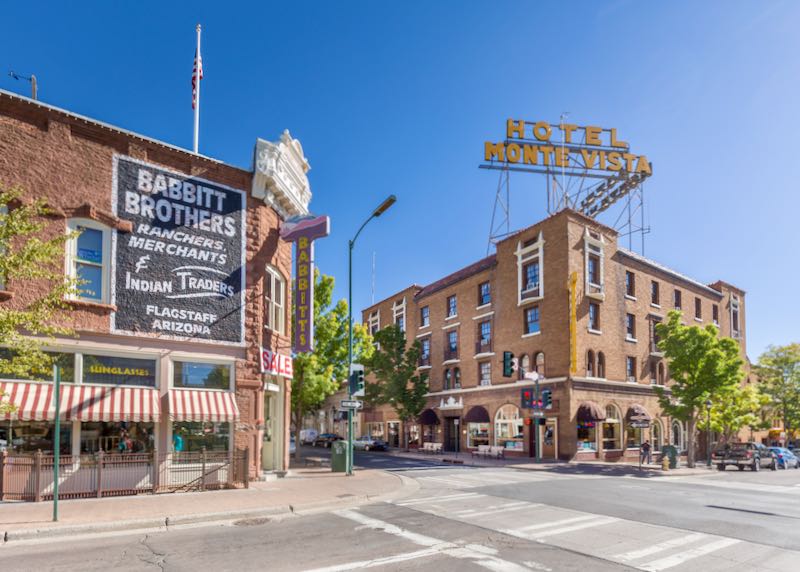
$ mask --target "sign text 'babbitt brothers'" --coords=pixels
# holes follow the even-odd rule
[[[238,190],[125,157],[115,157],[115,215],[134,224],[131,233],[116,233],[113,250],[113,302],[117,307],[112,324],[113,331],[132,334],[149,333],[184,339],[210,340],[238,344],[243,342],[245,273],[244,256],[245,194]]]
[[[484,157],[486,162],[498,161],[502,163],[529,165],[563,167],[574,167],[615,172],[624,171],[648,176],[652,175],[652,167],[646,156],[629,153],[629,143],[618,139],[616,128],[605,129],[595,126],[580,126],[572,124],[552,125],[545,121],[531,122],[507,119],[506,140],[501,142],[485,142]]]

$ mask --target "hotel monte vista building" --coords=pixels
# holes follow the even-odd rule
[[[655,327],[673,309],[682,310],[686,324],[716,324],[721,334],[737,340],[745,357],[745,292],[720,280],[708,286],[618,245],[618,232],[568,208],[500,241],[496,253],[425,286],[413,285],[363,310],[363,321],[373,333],[393,323],[404,329],[408,342],[420,341],[422,352],[419,369],[428,373],[429,389],[426,408],[409,430],[413,446],[428,442],[442,443],[445,451],[469,451],[480,445],[502,446],[507,456],[534,456],[538,426],[542,458],[612,460],[637,456],[640,442],[648,438],[657,452],[665,443],[686,449],[686,425],[661,413],[654,387],[670,385],[668,365],[656,345]],[[382,406],[362,411],[359,432],[382,438],[399,447],[405,429],[390,406]],[[530,408],[523,408],[523,392],[530,391],[535,383],[522,377],[524,372],[538,371],[540,390],[549,390],[553,401],[538,425]],[[513,352],[521,369],[510,378],[502,376],[503,351]]]
[[[307,214],[311,195],[306,174],[309,168],[300,143],[285,132],[277,142],[256,141],[252,169],[244,169],[18,95],[0,90],[0,188],[21,187],[25,198],[44,198],[52,213],[44,220],[46,237],[78,231],[66,244],[62,263],[66,273],[85,282],[60,319],[77,334],[48,341],[46,349],[57,357],[53,375],[45,379],[11,379],[0,376],[0,389],[19,410],[0,419],[0,442],[9,453],[52,452],[55,418],[60,417],[62,454],[71,455],[130,450],[146,453],[247,451],[251,478],[265,471],[285,471],[288,466],[288,429],[291,367],[289,303],[292,245],[279,238],[279,224],[290,216]],[[9,282],[0,286],[0,305],[20,309],[35,296],[37,284]],[[62,407],[57,417],[54,407],[53,381],[60,374]]]

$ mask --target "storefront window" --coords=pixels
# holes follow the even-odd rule
[[[480,445],[489,445],[489,435],[490,423],[468,423],[468,432],[467,447],[476,447]]]
[[[595,422],[578,422],[577,427],[577,432],[578,450],[587,450],[596,451],[597,445],[597,428]]]
[[[626,448],[631,449],[638,449],[640,445],[643,441],[642,437],[643,431],[641,428],[635,428],[629,423],[625,423],[626,441]]]
[[[661,424],[658,420],[654,420],[652,424],[651,430],[652,438],[652,443],[653,451],[657,452],[661,450],[663,443],[663,434]]]
[[[52,454],[54,447],[54,423],[46,421],[2,421],[0,425],[0,451],[5,450],[15,453],[34,453],[39,450],[47,454]],[[60,430],[60,452],[64,455],[71,455],[72,429],[72,423],[61,423]]]
[[[409,445],[419,446],[420,430],[420,426],[415,424],[409,426]]]
[[[45,371],[37,372],[32,372],[28,375],[17,375],[0,371],[0,376],[4,379],[26,381],[32,380],[41,381],[54,381],[58,372],[61,376],[60,381],[67,383],[74,383],[75,379],[75,354],[55,352],[43,352],[53,359],[53,366]],[[0,359],[11,359],[13,356],[10,350],[3,348],[0,351]]]
[[[384,424],[381,422],[371,422],[366,424],[366,431],[369,436],[374,439],[384,439]]]
[[[92,355],[84,354],[83,359],[83,382],[89,384],[104,384],[128,386],[139,386],[156,387],[156,361],[152,360],[107,356]]]
[[[683,433],[681,424],[677,421],[673,421],[672,426],[672,445],[676,447],[679,452],[683,450]]]
[[[81,426],[80,441],[81,453],[95,453],[101,451],[114,454],[123,453],[144,453],[152,451],[155,447],[154,424],[139,422],[82,422]]]
[[[498,411],[495,418],[495,444],[498,446],[503,446],[507,449],[523,451],[524,445],[524,438],[523,421],[519,415],[519,410],[516,406],[508,404],[501,407]]]
[[[177,387],[207,389],[222,389],[226,390],[230,388],[230,366],[222,364],[199,363],[174,361],[173,365],[174,367],[173,380],[173,386]]]
[[[613,405],[609,405],[606,409],[606,418],[603,424],[602,434],[603,440],[603,449],[608,450],[621,449],[621,424],[619,414],[617,410]]]
[[[229,451],[230,422],[174,422],[173,427],[172,449],[176,452],[199,452],[204,448],[208,451]]]
[[[435,442],[435,431],[436,427],[432,425],[423,425],[423,443]]]

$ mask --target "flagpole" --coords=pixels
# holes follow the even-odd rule
[[[196,59],[197,75],[195,82],[196,85],[195,90],[196,94],[195,98],[194,117],[194,126],[193,149],[194,153],[198,153],[199,145],[199,123],[200,101],[200,80],[199,73],[201,58],[200,52],[201,46],[201,25],[198,23],[196,27],[197,37]]]

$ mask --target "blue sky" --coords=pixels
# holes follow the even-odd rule
[[[790,2],[688,2],[644,3],[622,0],[606,2],[227,2],[86,2],[77,7],[61,3],[4,2],[0,57],[0,88],[26,93],[30,86],[7,76],[8,69],[39,76],[41,100],[184,147],[191,147],[192,123],[190,84],[196,22],[204,25],[201,152],[249,169],[256,136],[275,140],[286,127],[301,140],[310,161],[314,211],[332,216],[332,235],[317,245],[318,267],[337,277],[337,296],[346,296],[347,240],[370,210],[389,194],[397,194],[399,203],[362,233],[355,255],[354,307],[358,309],[370,304],[372,252],[377,260],[375,296],[378,300],[413,282],[424,284],[484,256],[498,175],[478,169],[485,140],[502,139],[506,117],[554,121],[567,110],[573,123],[616,127],[621,137],[652,160],[655,174],[646,184],[647,218],[651,229],[644,254],[706,283],[721,278],[747,290],[748,352],[753,361],[768,344],[798,341],[799,307],[793,289],[800,281],[797,188],[792,175],[796,162],[800,116],[797,103],[800,39],[796,31],[800,5]],[[543,180],[523,173],[511,178],[512,228],[529,225],[546,215]]]

